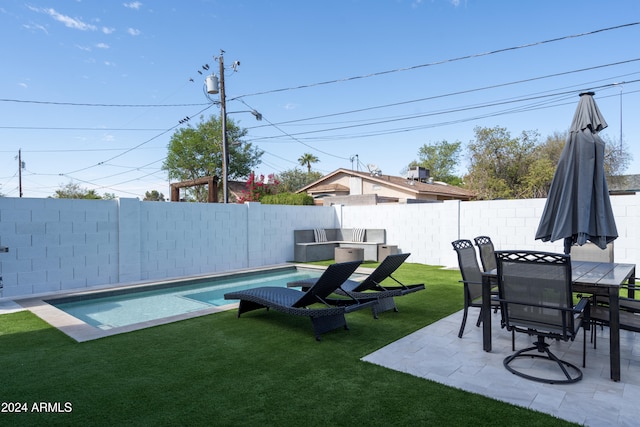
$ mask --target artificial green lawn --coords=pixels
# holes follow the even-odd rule
[[[0,316],[0,402],[26,402],[29,408],[36,402],[70,402],[73,411],[65,413],[0,413],[0,425],[124,425],[308,426],[475,425],[545,426],[570,424],[547,415],[520,408],[360,361],[362,357],[461,308],[462,292],[458,272],[417,264],[404,264],[395,275],[405,283],[426,283],[426,290],[396,299],[400,313],[385,312],[375,321],[367,309],[347,315],[350,331],[336,330],[323,335],[322,343],[315,341],[309,319],[289,316],[273,311],[260,310],[245,314],[238,320],[235,311],[215,314],[79,344],[27,311]]]

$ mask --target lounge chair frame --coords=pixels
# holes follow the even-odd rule
[[[424,284],[416,284],[406,285],[398,280],[392,275],[404,262],[411,254],[409,253],[389,254],[373,272],[362,281],[346,280],[335,292],[336,294],[349,297],[358,300],[376,299],[377,303],[372,306],[372,315],[377,320],[379,313],[391,310],[398,312],[394,298],[406,295],[426,288]],[[288,287],[301,287],[304,291],[313,286],[318,279],[313,278],[288,283]],[[382,282],[389,278],[399,285],[397,286],[382,285]]]
[[[228,293],[223,296],[227,300],[239,300],[238,317],[247,312],[263,308],[271,309],[291,315],[309,317],[312,323],[316,340],[320,341],[320,336],[329,331],[343,327],[348,330],[345,314],[375,305],[376,299],[361,300],[351,297],[343,299],[330,297],[347,278],[357,269],[361,261],[332,264],[328,267],[314,285],[305,292],[289,288],[268,286]]]

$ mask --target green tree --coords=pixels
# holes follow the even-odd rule
[[[319,162],[319,160],[315,155],[308,153],[304,153],[298,160],[299,164],[302,166],[307,166],[308,173],[310,174],[311,172],[311,164]]]
[[[536,146],[532,154],[532,158],[531,163],[523,181],[522,197],[529,198],[543,198],[547,196],[553,176],[566,140],[567,133],[554,132],[543,143]]]
[[[165,200],[163,193],[159,192],[156,190],[152,190],[151,192],[147,191],[143,200],[146,201],[160,201],[164,202]]]
[[[556,168],[568,137],[568,132],[557,132],[547,137],[545,142],[535,147],[533,155],[534,159],[525,178],[526,191],[523,193],[523,197],[546,197],[548,193]],[[604,162],[605,174],[610,182],[622,179],[621,176],[628,167],[631,157],[626,147],[620,147],[619,142],[612,142],[607,135],[601,137],[605,145],[605,155]]]
[[[512,198],[521,198],[526,197],[527,191],[526,177],[534,158],[533,154],[536,146],[538,135],[535,131],[523,131],[520,137],[513,138],[506,128],[497,127],[491,128],[476,127],[474,130],[475,134],[475,140],[469,143],[470,166],[465,182],[470,189],[476,192],[479,199]]]
[[[411,162],[409,168],[422,167],[429,170],[430,176],[436,180],[456,185],[460,184],[461,180],[458,176],[454,175],[454,171],[458,165],[461,151],[461,142],[457,141],[452,144],[445,140],[442,141],[423,145],[419,150],[418,154],[419,160]]]
[[[605,144],[605,157],[604,161],[605,165],[605,175],[611,177],[620,176],[627,170],[632,159],[632,155],[628,150],[628,146],[620,141],[614,141],[607,135],[600,135]]]
[[[61,188],[55,191],[54,198],[82,199],[102,199],[103,197],[96,193],[96,191],[92,189],[83,188],[78,183],[70,182],[65,185],[61,184]]]
[[[543,143],[538,143],[538,132],[523,132],[519,138],[512,138],[509,132],[502,127],[486,128],[475,127],[476,139],[469,144],[470,166],[468,174],[465,178],[465,183],[483,199],[504,198],[542,198],[547,196],[559,160],[568,136],[568,132],[556,132],[546,138]],[[605,174],[610,182],[622,179],[621,175],[628,167],[631,157],[627,147],[621,146],[619,142],[613,142],[606,136],[601,136],[605,144]]]
[[[163,165],[163,169],[168,171],[169,178],[179,181],[183,181],[210,176],[222,177],[222,125],[219,117],[213,116],[205,122],[202,117],[200,122],[194,128],[190,125],[175,132],[170,139],[167,157]],[[229,151],[228,180],[241,179],[249,176],[252,170],[261,163],[261,157],[263,152],[249,143],[242,141],[248,131],[237,126],[233,120],[227,119],[227,139],[229,143]],[[187,197],[200,202],[207,202],[207,190],[203,185],[187,188]]]
[[[309,184],[318,180],[323,176],[320,172],[313,171],[306,173],[298,168],[287,170],[277,174],[277,178],[280,184],[278,188],[279,192],[288,192],[293,193]]]

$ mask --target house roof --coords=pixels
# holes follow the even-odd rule
[[[419,181],[409,180],[403,177],[379,174],[373,175],[369,173],[344,169],[338,169],[297,191],[299,193],[303,192],[312,193],[318,192],[322,188],[327,192],[331,186],[337,186],[347,190],[349,189],[341,185],[329,184],[322,184],[342,174],[357,177],[368,181],[418,195],[433,195],[445,198],[452,198],[465,200],[469,200],[475,198],[475,193],[463,188],[439,182],[428,183]]]
[[[640,191],[640,174],[632,174],[634,175],[629,175],[611,176],[607,177],[608,188],[611,193],[631,193]]]
[[[314,186],[307,191],[310,192],[315,193],[332,192],[349,192],[350,190],[348,187],[340,184],[321,184]]]

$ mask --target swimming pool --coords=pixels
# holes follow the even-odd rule
[[[239,273],[227,275],[169,282],[142,286],[81,294],[46,300],[44,302],[69,315],[99,330],[106,331],[138,325],[148,325],[159,319],[177,319],[219,311],[221,306],[234,306],[229,301],[225,301],[223,297],[225,293],[261,286],[277,286],[286,287],[287,282],[320,276],[324,269],[302,268],[295,265],[283,268]]]

